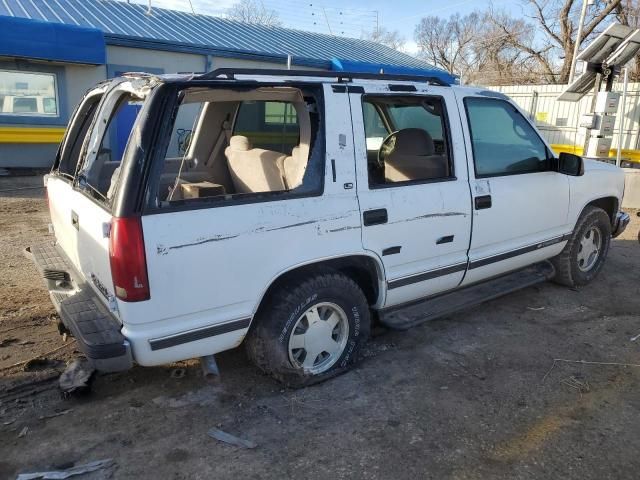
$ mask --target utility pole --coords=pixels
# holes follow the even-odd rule
[[[575,42],[574,50],[573,54],[568,82],[570,85],[574,79],[577,60],[578,55],[582,39],[582,35],[585,17],[586,17],[587,7],[589,3],[589,0],[583,0],[581,12],[579,20],[577,35]]]
[[[377,10],[375,10],[375,23],[376,21],[375,34],[376,38],[379,38],[379,11]]]
[[[333,35],[333,34],[326,11],[324,7],[322,7],[322,9],[325,19],[327,26],[331,35]]]

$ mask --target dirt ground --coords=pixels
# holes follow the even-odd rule
[[[0,363],[0,478],[15,478],[16,473],[55,469],[112,457],[113,467],[78,478],[156,479],[244,478],[447,479],[636,479],[640,470],[640,336],[640,290],[640,246],[637,241],[640,219],[632,212],[632,223],[623,237],[614,241],[604,271],[591,285],[576,292],[550,283],[531,288],[405,332],[382,331],[372,339],[358,368],[342,376],[305,390],[286,390],[251,366],[241,348],[218,356],[223,378],[216,383],[205,382],[195,361],[96,377],[91,395],[63,400],[57,389],[57,378],[67,361],[79,356],[71,340],[64,345],[55,328],[55,312],[34,267],[21,255],[22,248],[47,234],[47,209],[40,189],[5,190],[39,185],[40,178],[0,178]],[[241,449],[210,438],[206,432],[215,427],[259,444],[256,449]],[[48,361],[10,367],[42,354]]]

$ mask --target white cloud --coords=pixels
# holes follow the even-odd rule
[[[191,0],[195,13],[200,14],[204,14],[218,16],[224,15],[229,8],[237,1],[235,0],[219,0],[212,2],[209,0]],[[154,7],[191,12],[191,6],[189,0],[151,0],[151,6]],[[133,0],[133,3],[148,5],[148,0]]]
[[[419,53],[419,48],[417,43],[413,40],[407,40],[404,45],[403,49],[406,53],[410,55],[415,56]]]

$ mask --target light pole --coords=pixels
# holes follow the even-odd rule
[[[583,0],[581,12],[579,20],[577,35],[575,42],[574,50],[573,54],[568,82],[570,84],[572,83],[575,75],[576,64],[582,37],[583,28],[588,4],[590,3],[589,0]]]

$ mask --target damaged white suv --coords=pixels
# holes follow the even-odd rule
[[[42,273],[62,321],[61,328],[75,335],[81,349],[98,370],[111,371],[201,357],[211,369],[214,354],[245,343],[250,357],[262,369],[290,385],[305,385],[345,370],[356,361],[374,318],[387,326],[401,329],[547,279],[571,286],[587,284],[601,269],[612,237],[623,231],[630,217],[619,211],[625,184],[620,168],[562,153],[557,159],[531,123],[508,98],[491,91],[445,85],[434,78],[321,72],[218,70],[205,74],[155,76],[132,73],[101,84],[88,92],[76,109],[50,174],[45,178],[55,241],[27,248]]]

